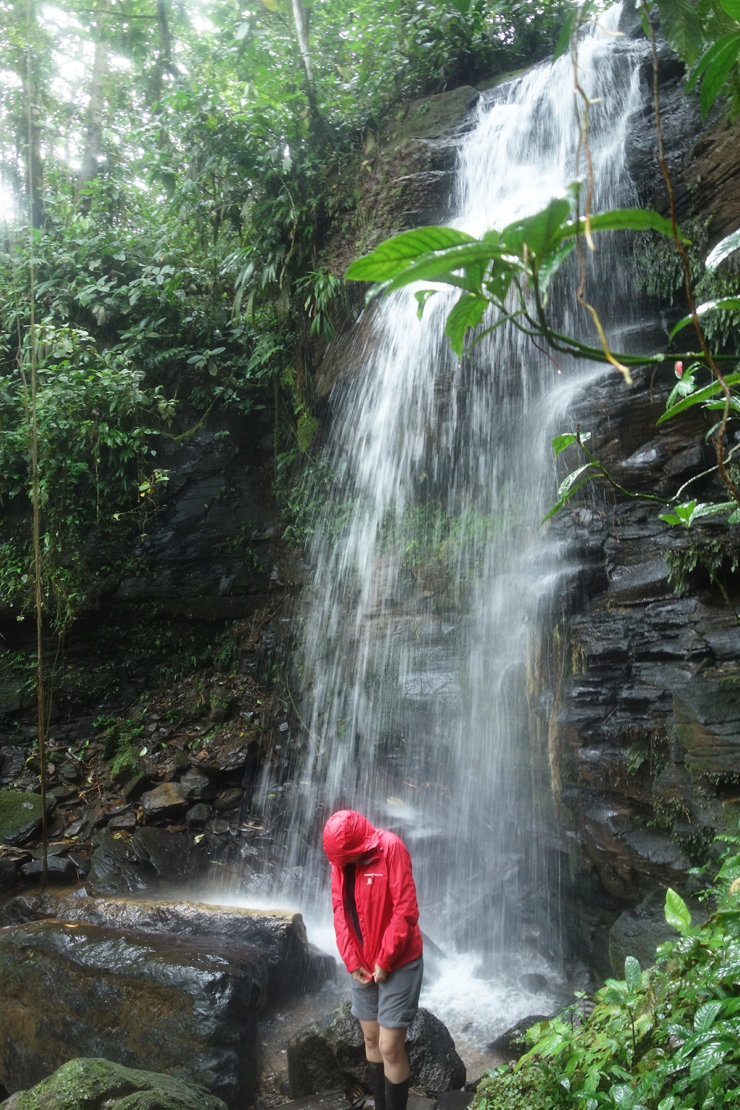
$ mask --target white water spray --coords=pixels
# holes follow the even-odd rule
[[[568,561],[541,520],[556,497],[551,437],[566,428],[568,399],[597,368],[550,360],[513,329],[496,331],[459,364],[442,336],[450,299],[442,292],[430,300],[420,323],[412,295],[404,290],[383,304],[367,341],[355,346],[345,383],[335,389],[328,454],[336,480],[332,501],[316,525],[312,585],[304,611],[299,666],[308,752],[291,797],[292,820],[288,843],[294,896],[301,910],[328,915],[328,868],[320,849],[320,827],[330,812],[345,805],[360,810],[375,824],[400,831],[412,852],[431,972],[422,1001],[454,1027],[464,1015],[488,1039],[526,1013],[543,1012],[559,973],[558,860],[545,753],[533,750],[531,722],[538,694],[527,674],[529,634],[550,611]],[[565,56],[481,98],[477,122],[460,153],[456,223],[475,235],[541,209],[576,177],[579,133],[574,101],[572,60]],[[647,48],[593,28],[579,45],[579,80],[590,100],[589,140],[595,185],[594,210],[634,203],[622,155],[630,119],[641,103],[639,66]],[[589,294],[613,308],[626,298],[615,257],[603,246],[590,271]],[[577,278],[560,286],[557,309],[559,329],[577,334],[585,314],[574,309]],[[603,17],[608,30],[616,30],[616,9]]]

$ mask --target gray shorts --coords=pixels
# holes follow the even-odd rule
[[[423,974],[423,958],[419,957],[392,972],[386,981],[378,984],[372,981],[366,985],[351,980],[352,1001],[351,1012],[357,1019],[365,1021],[377,1020],[380,1025],[386,1028],[408,1028],[417,1012]]]

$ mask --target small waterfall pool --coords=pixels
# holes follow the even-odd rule
[[[428,968],[421,1002],[472,1044],[485,1044],[526,1015],[549,1012],[562,1001],[569,971],[563,965],[558,883],[563,857],[552,806],[547,757],[534,741],[532,723],[540,695],[530,653],[539,622],[548,620],[569,567],[568,554],[541,520],[556,497],[551,437],[568,427],[568,404],[589,378],[605,370],[551,359],[512,329],[497,329],[459,362],[442,336],[449,301],[442,291],[430,300],[420,323],[412,294],[403,290],[383,303],[374,317],[370,339],[356,342],[344,381],[335,388],[326,456],[334,487],[316,527],[294,679],[307,732],[305,762],[291,788],[282,891],[270,896],[303,912],[312,942],[334,951],[321,827],[332,810],[348,805],[403,836],[413,856]],[[480,97],[477,122],[460,149],[455,223],[476,234],[538,210],[580,174],[572,59],[566,55]],[[620,9],[613,9],[585,34],[578,51],[579,79],[592,102],[588,133],[596,187],[593,210],[635,203],[622,156],[631,118],[644,102],[639,73],[648,46],[614,36]],[[609,310],[607,331],[629,321],[619,259],[603,240],[590,271],[588,296]],[[561,330],[577,332],[584,322],[568,279],[555,291]],[[272,784],[265,780],[262,800],[269,815]]]

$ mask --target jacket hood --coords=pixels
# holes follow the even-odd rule
[[[323,835],[324,850],[330,862],[335,866],[340,868],[357,857],[375,852],[380,844],[380,837],[378,832],[362,814],[349,810],[341,810],[334,813],[326,823]]]

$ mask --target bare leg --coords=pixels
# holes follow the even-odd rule
[[[365,1045],[366,1058],[369,1062],[378,1063],[385,1062],[379,1044],[380,1027],[377,1020],[360,1020],[360,1024],[362,1029]]]
[[[378,1026],[378,1045],[384,1067],[385,1076],[391,1083],[396,1084],[402,1083],[409,1078],[410,1070],[408,1058],[405,1047],[406,1028],[389,1028]]]

